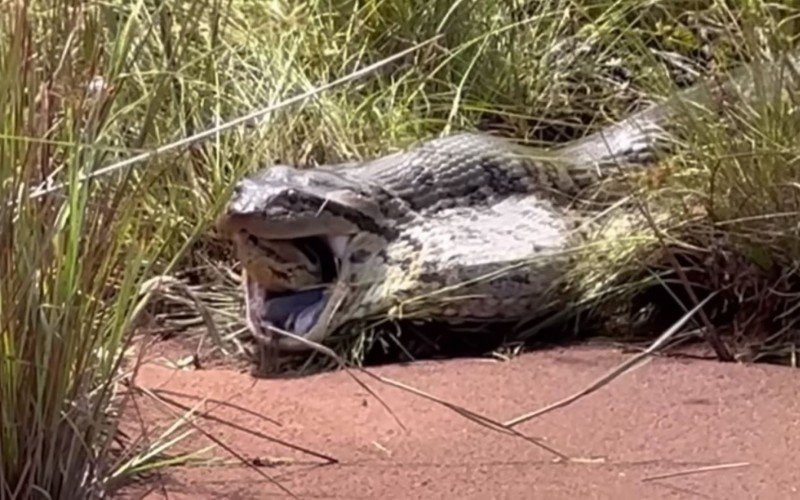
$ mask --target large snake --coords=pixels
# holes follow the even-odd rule
[[[361,163],[351,163],[304,169],[283,165],[269,166],[239,181],[216,227],[234,241],[243,267],[247,323],[255,337],[287,350],[305,350],[309,345],[281,333],[287,332],[317,343],[350,322],[390,314],[396,317],[462,322],[514,321],[553,309],[565,301],[562,283],[571,260],[563,257],[583,241],[577,228],[587,215],[569,207],[569,200],[624,167],[650,165],[673,144],[675,118],[691,108],[717,109],[725,103],[741,103],[778,86],[753,85],[775,75],[794,76],[776,63],[744,66],[722,80],[705,81],[583,139],[549,149],[537,149],[480,133],[463,133],[422,142],[411,149]]]

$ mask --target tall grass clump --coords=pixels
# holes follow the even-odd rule
[[[113,136],[114,114],[122,111],[104,82],[116,82],[134,45],[123,17],[112,32],[101,25],[102,11],[79,3],[14,2],[3,5],[0,63],[0,163],[0,253],[0,422],[0,495],[4,498],[84,498],[98,491],[98,481],[110,465],[108,453],[115,433],[107,412],[114,395],[114,384],[137,301],[136,284],[157,246],[137,215],[136,191],[142,189],[121,177],[99,184],[78,182],[78,178],[109,158],[109,149],[119,145]],[[32,199],[31,193],[52,177],[69,181],[65,189]],[[116,53],[104,53],[111,37],[117,37]]]
[[[153,200],[160,196],[158,177],[181,161],[181,155],[167,155],[89,180],[81,180],[94,170],[132,155],[153,141],[166,141],[182,134],[177,124],[189,122],[191,110],[181,109],[170,99],[181,85],[181,70],[215,50],[202,42],[218,16],[206,2],[99,2],[30,0],[6,2],[0,8],[0,277],[0,498],[93,498],[106,492],[118,451],[115,410],[121,400],[117,390],[132,332],[144,302],[139,287],[155,266],[166,266],[173,255],[163,250],[179,247],[181,234],[174,233],[170,217],[152,216]],[[172,197],[187,196],[183,186],[176,186]],[[168,197],[161,197],[161,212],[169,206]]]
[[[797,183],[800,152],[797,142],[800,122],[797,111],[800,86],[800,54],[797,47],[797,8],[754,3],[729,11],[740,27],[734,34],[739,41],[737,49],[749,66],[747,84],[721,93],[710,107],[685,106],[674,127],[681,142],[675,154],[628,186],[636,193],[631,213],[639,217],[639,225],[625,225],[621,231],[607,230],[595,237],[593,254],[578,267],[574,279],[582,299],[594,300],[602,307],[635,309],[647,300],[663,311],[672,309],[673,319],[713,292],[711,306],[699,315],[689,333],[709,341],[720,359],[749,361],[764,360],[797,365],[800,284],[797,273],[800,243]],[[603,294],[619,295],[604,302]]]
[[[800,339],[797,323],[800,318],[800,279],[797,264],[800,260],[800,148],[796,140],[800,131],[800,54],[793,39],[774,35],[785,34],[787,26],[777,22],[772,25],[765,23],[764,31],[769,33],[754,71],[756,84],[752,99],[744,104],[726,107],[715,116],[705,117],[689,127],[687,153],[676,158],[668,196],[673,210],[684,216],[684,227],[673,234],[684,244],[673,250],[673,260],[683,268],[684,281],[691,280],[700,295],[715,291],[720,293],[712,316],[732,358],[746,361],[769,360],[797,366],[796,352]],[[717,118],[714,124],[707,118]]]

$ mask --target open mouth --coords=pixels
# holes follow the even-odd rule
[[[347,242],[347,237],[314,236],[287,240],[266,240],[265,242],[284,250],[279,257],[284,260],[264,259],[259,262],[258,266],[274,267],[269,273],[260,268],[257,273],[247,267],[245,290],[248,324],[262,338],[273,339],[287,332],[306,339],[320,323],[329,300],[332,284],[338,279],[342,256]],[[305,286],[299,287],[293,286],[297,280],[287,269],[291,269],[294,264],[297,269],[314,269],[313,282],[308,285],[309,275],[303,281]],[[254,279],[253,275],[273,275],[276,280]],[[287,255],[297,257],[296,262],[286,259]]]

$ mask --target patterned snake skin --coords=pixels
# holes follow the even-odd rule
[[[287,350],[308,349],[305,342],[280,334],[285,331],[313,342],[321,342],[333,332],[353,321],[386,316],[464,322],[514,321],[556,308],[565,301],[562,283],[571,263],[570,253],[582,240],[580,225],[588,216],[570,207],[570,201],[600,181],[626,168],[650,165],[674,144],[672,124],[693,105],[709,109],[752,98],[753,74],[779,74],[774,65],[768,73],[747,65],[722,81],[702,83],[588,137],[549,150],[535,149],[487,135],[464,133],[423,142],[410,149],[365,162],[302,169],[281,165],[268,167],[238,182],[217,227],[234,242],[243,265],[247,322],[255,337]]]

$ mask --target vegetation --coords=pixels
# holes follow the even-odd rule
[[[759,56],[773,57],[795,41],[797,12],[786,5],[758,0],[684,2],[587,0],[511,1],[250,0],[80,1],[11,0],[0,6],[0,200],[0,454],[0,498],[83,498],[105,492],[121,474],[115,415],[134,328],[153,290],[169,310],[154,312],[169,328],[207,326],[223,350],[239,344],[235,280],[225,271],[232,263],[209,229],[232,184],[241,174],[267,162],[313,163],[362,158],[404,147],[416,140],[456,130],[483,129],[541,144],[565,141],[595,130],[675,90]],[[793,354],[795,263],[798,248],[796,112],[787,100],[728,111],[730,127],[692,127],[685,152],[649,178],[647,195],[681,216],[674,229],[661,235],[683,250],[677,257],[689,278],[726,291],[725,300],[744,311],[730,321],[743,341],[757,321],[771,324],[750,354]],[[250,123],[87,180],[86,174],[309,90],[438,35],[438,40],[360,79],[326,91],[301,104],[279,108]],[[605,239],[614,256],[591,270],[592,287],[642,269],[642,263],[675,263],[661,258],[666,247],[651,235],[640,239]],[[174,281],[152,281],[168,274]]]

